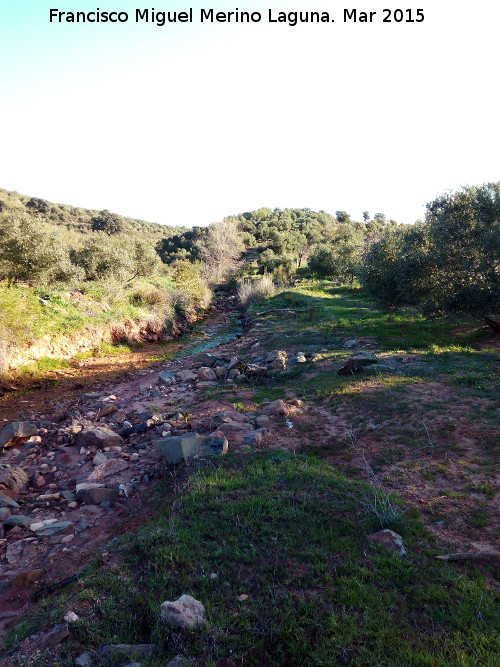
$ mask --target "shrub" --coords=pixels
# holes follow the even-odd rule
[[[96,216],[91,219],[92,231],[101,231],[109,235],[112,235],[123,231],[124,227],[124,222],[122,217],[107,210],[103,210]]]
[[[254,279],[244,279],[239,283],[238,290],[238,296],[241,304],[247,307],[252,303],[261,301],[274,295],[275,291],[275,287],[272,278],[268,273],[263,273],[265,274]]]
[[[13,214],[0,220],[0,277],[6,278],[9,284],[23,281],[31,284],[38,283],[53,283],[57,281],[65,281],[74,277],[78,278],[79,270],[71,264],[68,247],[55,232],[51,231],[50,227],[37,218],[30,217],[24,214]]]
[[[427,205],[426,221],[405,230],[399,229],[390,232],[372,246],[365,259],[361,274],[364,285],[377,299],[390,306],[419,305],[427,312],[438,313],[442,312],[495,313],[500,309],[500,183],[491,183],[478,187],[466,187],[457,192],[443,195]]]

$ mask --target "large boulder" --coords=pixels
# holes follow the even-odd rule
[[[3,428],[0,432],[0,447],[5,447],[12,446],[28,439],[32,436],[37,434],[38,430],[36,425],[31,422],[23,421],[25,422],[13,422],[3,427]]]
[[[191,629],[205,623],[206,622],[205,611],[203,604],[191,596],[183,594],[177,601],[166,601],[160,605],[160,611],[162,620],[168,625],[187,629]]]
[[[224,435],[217,432],[209,436],[203,436],[196,433],[188,433],[184,435],[167,437],[155,440],[153,444],[154,448],[165,463],[170,464],[176,464],[195,456],[219,455],[227,453],[228,443]]]
[[[76,444],[80,447],[86,447],[84,448],[95,447],[101,449],[108,447],[118,446],[122,444],[122,439],[120,436],[109,429],[99,426],[86,428],[79,433],[77,437]]]
[[[17,493],[23,490],[23,488],[27,485],[29,480],[28,476],[24,470],[18,466],[13,466],[9,464],[0,464],[0,491],[8,490]]]

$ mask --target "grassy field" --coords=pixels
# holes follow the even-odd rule
[[[170,483],[158,491],[164,496],[158,516],[141,529],[114,542],[105,565],[98,565],[69,593],[41,604],[38,614],[17,631],[32,633],[39,624],[57,620],[68,607],[82,616],[56,663],[50,655],[31,656],[40,665],[70,665],[76,644],[95,649],[105,643],[157,643],[156,657],[140,660],[144,666],[163,667],[166,658],[181,654],[194,659],[196,665],[312,665],[471,666],[496,664],[495,597],[475,567],[459,567],[434,560],[435,541],[412,512],[391,527],[403,534],[409,554],[403,559],[368,546],[366,535],[381,528],[376,517],[362,510],[356,498],[372,491],[364,484],[350,480],[322,461],[308,457],[272,453],[231,456],[180,476],[174,493]],[[184,593],[192,594],[206,606],[208,625],[194,632],[168,630],[159,619],[159,604],[175,599]],[[123,664],[119,660],[106,662],[102,656],[99,665]]]

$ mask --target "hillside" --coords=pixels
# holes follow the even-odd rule
[[[16,192],[0,189],[0,213],[20,213],[38,217],[49,224],[56,226],[58,232],[65,241],[76,246],[80,245],[84,239],[92,230],[92,220],[102,212],[95,210],[85,209],[69,205],[53,203],[40,198],[20,194]],[[139,236],[154,245],[159,239],[187,231],[185,227],[168,226],[122,216],[118,216],[123,222],[123,234]]]

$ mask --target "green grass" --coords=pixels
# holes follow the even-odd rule
[[[461,351],[469,348],[470,343],[477,338],[477,334],[468,332],[457,332],[451,333],[451,329],[464,322],[450,318],[429,319],[415,309],[405,309],[392,313],[387,313],[378,309],[370,298],[356,288],[345,286],[333,286],[327,281],[305,281],[294,288],[280,293],[252,310],[264,310],[268,308],[293,308],[299,311],[289,324],[289,328],[295,332],[294,338],[300,338],[313,326],[319,330],[322,339],[334,341],[355,337],[375,337],[382,349],[389,351],[412,350],[450,350]],[[278,326],[282,333],[287,329],[281,319]],[[273,320],[276,315],[270,314],[269,319]]]
[[[115,542],[117,569],[96,566],[74,590],[44,605],[44,609],[74,608],[82,619],[71,629],[73,643],[62,649],[61,665],[72,665],[69,653],[110,643],[157,642],[156,657],[142,660],[143,667],[164,665],[165,659],[181,653],[203,665],[300,666],[358,665],[467,667],[495,664],[498,646],[495,630],[495,597],[474,567],[436,562],[432,540],[412,512],[392,528],[403,534],[409,553],[405,559],[368,546],[366,535],[380,528],[375,517],[363,513],[351,493],[364,485],[350,481],[317,459],[275,453],[225,456],[193,474],[176,497],[166,488],[159,515],[136,533],[129,533]],[[159,604],[177,598],[185,592],[204,603],[209,625],[194,632],[167,629],[159,619]],[[45,620],[40,610],[17,633],[33,632]],[[242,593],[250,596],[244,602],[237,600]]]

